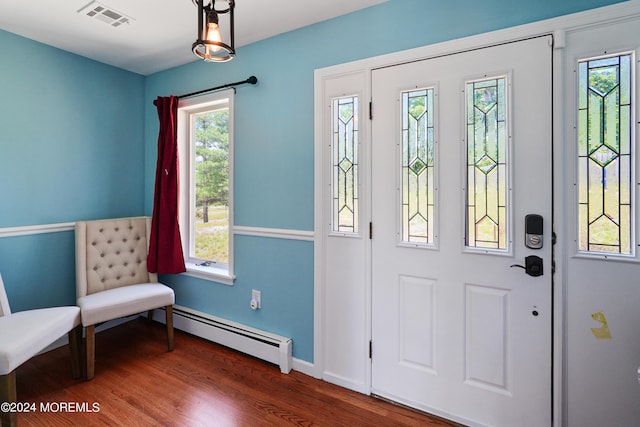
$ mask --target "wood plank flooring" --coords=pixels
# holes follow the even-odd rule
[[[62,347],[36,357],[17,369],[18,400],[35,405],[36,412],[18,413],[18,425],[23,426],[212,426],[216,427],[237,426],[452,426],[445,421],[327,383],[294,371],[287,375],[281,374],[277,366],[254,358],[176,330],[174,352],[167,352],[164,325],[139,318],[96,335],[96,355],[95,378],[89,381],[71,379],[68,346]]]

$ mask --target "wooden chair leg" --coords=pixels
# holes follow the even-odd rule
[[[170,305],[165,307],[166,322],[167,332],[167,339],[168,351],[172,351],[174,348],[174,330],[173,325],[172,306]]]
[[[79,325],[69,332],[68,335],[70,351],[72,375],[74,379],[80,378],[81,374],[81,345],[80,345],[82,337],[82,327],[83,326]]]
[[[153,320],[153,314],[154,310],[152,309],[153,310],[148,310],[147,314],[147,318],[149,321]]]
[[[0,403],[5,402],[17,402],[16,379],[16,374],[15,370],[5,375],[0,375]],[[17,426],[17,412],[0,411],[0,425],[3,427],[13,427]]]
[[[90,325],[85,327],[85,341],[86,363],[86,380],[90,380],[94,377],[95,363],[95,325]]]

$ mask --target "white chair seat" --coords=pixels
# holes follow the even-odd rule
[[[165,285],[158,283],[144,283],[115,288],[77,298],[77,303],[82,313],[82,320],[83,326],[93,325],[117,318],[123,317],[174,304],[174,293],[172,289]]]
[[[74,378],[80,377],[81,373],[79,344],[82,339],[82,331],[79,306],[67,306],[29,310],[18,312],[12,314],[2,278],[0,274],[0,402],[17,402],[16,369],[25,362],[39,353],[63,335],[67,334],[71,353],[71,367]],[[5,427],[15,427],[17,423],[17,411],[0,411],[0,426]]]
[[[80,324],[80,308],[73,306],[38,309],[14,313],[0,317],[0,375],[8,374],[35,355]]]

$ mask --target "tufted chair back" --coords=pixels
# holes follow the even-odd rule
[[[149,217],[137,217],[76,223],[76,284],[77,298],[111,289],[140,283],[157,282],[157,274],[147,272],[147,258],[151,221]]]
[[[0,317],[11,314],[10,308],[4,285],[1,274],[0,277]]]

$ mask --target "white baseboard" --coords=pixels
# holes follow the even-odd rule
[[[178,305],[173,305],[173,323],[175,328],[244,353],[279,365],[281,372],[289,373],[292,368],[292,349],[293,343],[290,338],[254,328]],[[163,323],[165,322],[164,308],[154,310],[153,319]]]

